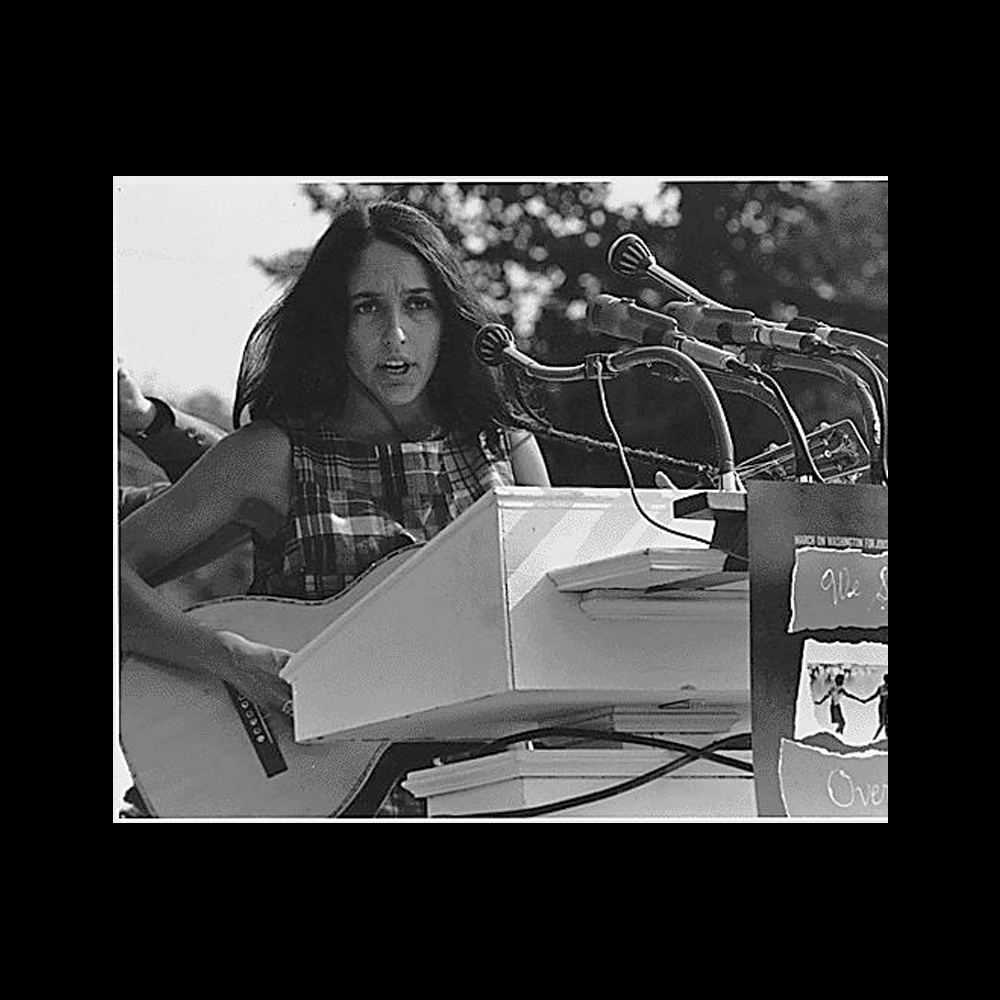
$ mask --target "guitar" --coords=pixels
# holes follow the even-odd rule
[[[174,817],[314,817],[339,815],[370,781],[376,786],[383,776],[375,771],[390,745],[386,742],[341,741],[312,744],[295,742],[291,720],[279,712],[266,711],[214,675],[125,656],[120,669],[120,744],[137,788],[154,815]],[[238,633],[253,641],[297,652],[387,577],[421,546],[413,545],[393,552],[371,566],[342,592],[322,602],[270,597],[228,597],[197,604],[186,612],[207,627]],[[850,481],[868,468],[868,450],[850,419],[821,426],[807,437],[814,460],[826,482]],[[795,475],[794,453],[790,445],[775,446],[736,467],[742,478],[790,479]]]
[[[215,675],[124,656],[120,668],[120,745],[138,790],[154,816],[185,817],[314,817],[339,815],[369,779],[390,744],[382,742],[343,741],[317,744],[296,744],[291,720],[280,713],[262,709]],[[252,640],[296,652],[361,599],[421,546],[413,545],[395,551],[371,566],[342,592],[322,602],[269,597],[234,597],[217,599],[193,606],[186,613],[213,629],[232,631]]]
[[[870,452],[851,419],[843,419],[831,425],[824,422],[806,436],[809,451],[824,481],[828,483],[855,483],[870,467]],[[783,445],[772,444],[765,451],[737,465],[736,470],[741,479],[760,478],[774,480],[792,480],[796,473],[795,453],[790,442]]]

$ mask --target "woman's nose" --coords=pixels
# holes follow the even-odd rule
[[[399,311],[395,309],[391,309],[388,313],[384,333],[384,337],[390,344],[397,345],[402,345],[406,343],[407,339],[407,335],[403,325],[402,317]]]

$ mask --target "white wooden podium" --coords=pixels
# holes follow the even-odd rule
[[[295,741],[308,743],[337,739],[416,741],[485,740],[503,737],[537,726],[573,725],[661,734],[693,744],[749,730],[749,595],[745,573],[727,573],[720,553],[657,528],[639,515],[627,490],[506,487],[491,492],[377,583],[291,658],[281,673],[294,689]],[[606,747],[592,750],[511,750],[485,761],[453,763],[410,775],[408,788],[429,798],[429,813],[461,814],[517,802],[634,776],[635,767],[670,759],[670,752]],[[754,815],[750,777],[699,761],[648,788],[628,804],[612,799],[591,815]],[[638,494],[648,515],[689,535],[711,539],[712,521],[674,520],[673,502],[690,493],[641,489]],[[561,777],[556,783],[538,776],[554,767]]]

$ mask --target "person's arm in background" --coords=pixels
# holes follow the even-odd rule
[[[205,420],[171,407],[168,403],[144,394],[120,360],[118,366],[118,429],[128,437],[154,462],[164,470],[171,482],[176,482],[193,463],[225,436],[226,432]]]
[[[535,437],[527,431],[518,429],[506,431],[511,465],[516,485],[547,487],[551,485],[544,457]]]

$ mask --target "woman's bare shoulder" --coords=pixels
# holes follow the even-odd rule
[[[287,432],[272,421],[261,419],[239,428],[218,444],[214,450],[224,449],[225,454],[220,456],[223,466],[231,469],[242,481],[245,496],[263,500],[278,508],[287,508],[290,477],[291,445]]]
[[[266,420],[258,420],[239,428],[222,439],[208,454],[215,462],[230,466],[263,467],[286,467],[290,454],[290,443],[287,433],[276,424]]]
[[[231,441],[239,441],[243,447],[258,448],[264,450],[288,449],[290,445],[287,431],[271,420],[260,418],[240,427],[226,438]]]

